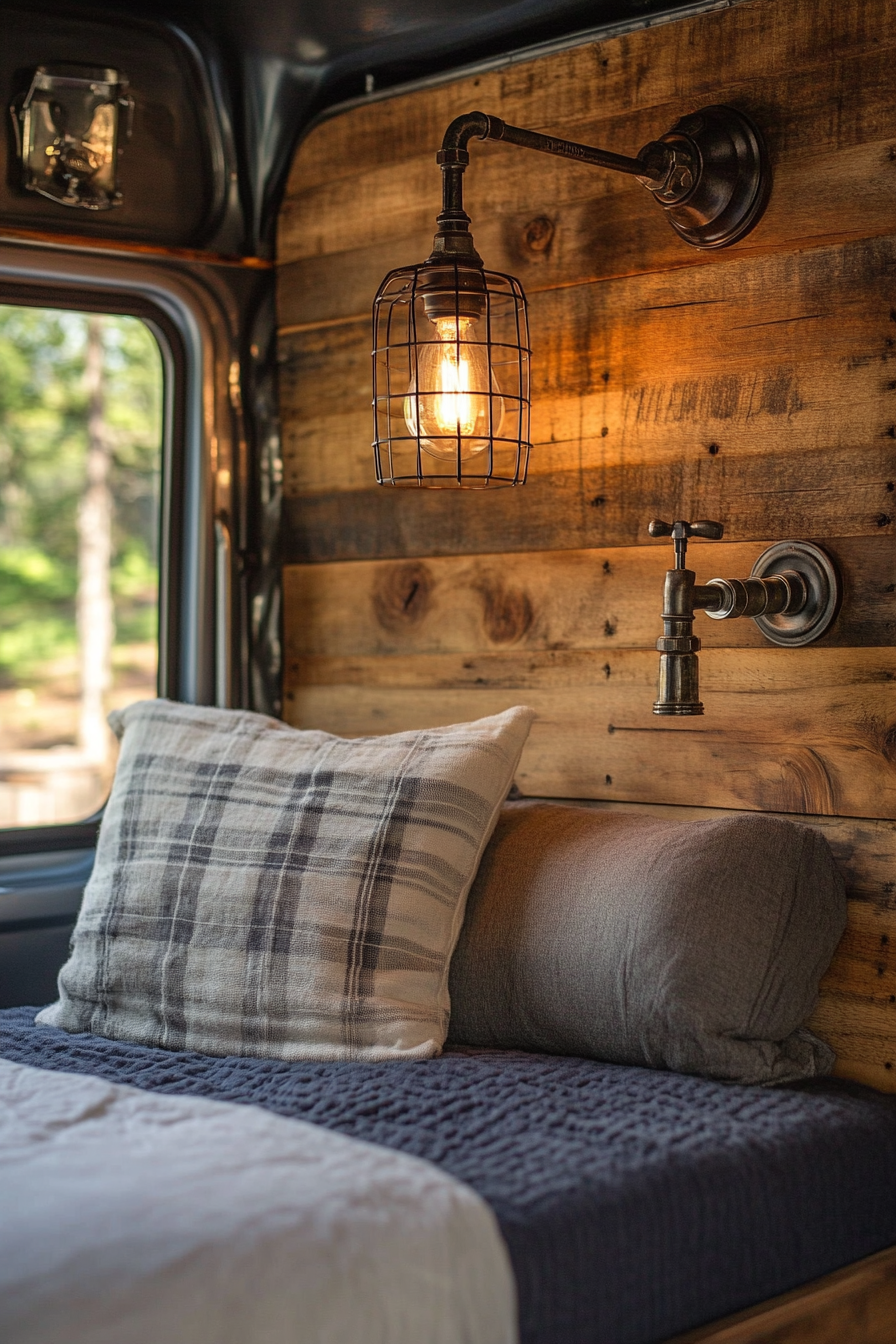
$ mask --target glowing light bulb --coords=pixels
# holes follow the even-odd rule
[[[429,455],[444,460],[456,460],[459,450],[461,461],[487,450],[492,436],[499,433],[504,414],[504,404],[495,375],[491,372],[487,346],[469,339],[466,334],[474,318],[453,317],[433,319],[438,339],[418,345],[417,367],[404,400],[404,416],[408,428]]]

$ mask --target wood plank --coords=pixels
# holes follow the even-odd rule
[[[484,146],[470,175],[467,194],[476,245],[489,268],[518,275],[527,293],[647,272],[731,264],[735,258],[889,234],[892,230],[892,196],[896,174],[889,138],[857,146],[824,151],[796,148],[776,162],[774,193],[760,227],[732,251],[703,252],[685,247],[665,222],[653,201],[637,186],[613,176],[589,183],[582,168],[556,167],[534,173],[530,163],[508,174],[506,157],[495,160],[495,151]],[[390,269],[423,261],[431,249],[440,182],[430,156],[399,176],[397,167],[370,173],[357,194],[371,200],[371,217],[380,222],[375,235],[349,228],[358,217],[355,183],[346,201],[309,199],[303,203],[302,219],[332,220],[337,223],[318,240],[322,250],[279,265],[277,290],[279,326],[319,323],[366,314],[367,302]],[[547,247],[532,247],[531,223],[547,218],[553,231]],[[395,199],[393,210],[382,212],[383,194]],[[608,138],[597,127],[589,137],[602,142]],[[483,156],[488,173],[476,171]]]
[[[892,199],[896,176],[890,140],[877,139],[861,146],[827,150],[796,148],[775,163],[775,186],[768,210],[758,228],[733,251],[703,252],[688,247],[675,235],[648,194],[630,181],[613,176],[589,181],[582,167],[531,164],[506,147],[476,146],[465,197],[477,248],[489,268],[517,275],[528,293],[644,273],[648,271],[724,267],[740,257],[889,234],[893,228]],[[281,328],[362,315],[385,275],[393,268],[422,262],[431,250],[441,186],[432,154],[411,166],[395,165],[309,195],[295,211],[294,228],[307,250],[278,270],[278,321]],[[553,234],[543,251],[531,246],[530,224],[547,218]],[[605,144],[609,138],[601,126],[575,129],[579,137]],[[648,140],[664,114],[659,110],[642,137]],[[682,106],[665,110],[670,125]],[[375,221],[372,227],[358,228],[359,219]],[[641,143],[633,133],[628,144]],[[780,117],[778,108],[765,115]]]
[[[479,654],[510,646],[528,650],[591,650],[654,647],[662,626],[659,618],[664,570],[673,563],[669,542],[633,547],[288,566],[284,572],[284,603],[289,616],[285,651],[288,662],[314,655],[337,657],[458,653]],[[842,575],[845,594],[839,617],[824,641],[825,647],[896,645],[896,547],[889,537],[825,539],[824,545]],[[688,561],[702,583],[713,576],[746,577],[768,541],[749,543],[692,543]],[[753,620],[714,621],[699,615],[696,630],[706,647],[769,647]]]
[[[517,783],[526,794],[679,803],[698,797],[703,805],[830,815],[896,817],[896,676],[891,649],[815,649],[715,649],[701,660],[701,694],[707,711],[704,718],[673,720],[653,716],[658,655],[645,649],[608,652],[595,659],[589,652],[509,650],[474,656],[447,654],[406,657],[301,659],[285,683],[287,721],[350,736],[389,732],[474,719],[525,701],[538,713],[520,765]]]
[[[884,1091],[896,1092],[896,1007],[892,1004],[881,1005],[870,1002],[861,994],[824,991],[820,996],[818,1005],[807,1025],[832,1047],[837,1057],[834,1074]],[[896,922],[891,918],[886,921],[887,937],[896,941]],[[836,969],[832,963],[832,975]]]
[[[358,166],[404,161],[436,151],[446,125],[459,112],[478,105],[531,128],[576,126],[606,107],[623,116],[633,109],[651,109],[690,95],[692,103],[717,101],[721,82],[752,88],[767,82],[774,89],[801,71],[814,72],[816,85],[823,84],[830,70],[837,77],[836,63],[859,59],[873,62],[883,48],[893,45],[889,0],[821,1],[808,8],[799,0],[754,0],[721,12],[713,12],[590,43],[402,95],[373,101],[317,125],[300,145],[286,186],[285,205],[304,190],[358,173]],[[839,116],[826,107],[818,121],[839,124],[839,134],[847,135],[855,113]],[[284,228],[280,240],[280,252],[288,255],[293,242]],[[639,146],[626,139],[616,147],[631,153]]]
[[[841,6],[821,5],[813,15],[794,5],[786,31],[768,6],[740,6],[737,16],[699,16],[662,30],[630,35],[556,54],[510,72],[499,72],[361,107],[312,131],[296,157],[280,220],[279,259],[288,266],[312,258],[312,285],[299,273],[281,276],[281,321],[287,323],[353,311],[345,305],[353,291],[372,292],[387,268],[426,256],[440,192],[434,155],[444,129],[455,114],[479,104],[511,121],[631,153],[702,100],[734,102],[752,113],[766,130],[775,170],[775,189],[766,218],[742,248],[752,251],[827,236],[866,236],[892,228],[889,144],[880,134],[888,119],[893,40],[887,5],[878,3],[844,19]],[[677,241],[646,192],[618,175],[509,148],[475,143],[467,193],[480,247],[490,266],[541,273],[541,283],[568,283],[656,266],[724,265],[731,253],[698,253]],[[556,231],[549,251],[533,254],[526,242],[526,224],[540,215],[552,219]],[[704,59],[715,38],[725,46],[725,63],[710,71]],[[732,42],[731,34],[739,25],[752,34],[748,42]],[[753,46],[758,34],[768,63],[764,68]],[[782,69],[777,59],[787,49],[794,59]],[[362,271],[349,274],[363,251]],[[404,254],[393,245],[403,238]]]
[[[762,458],[697,452],[679,464],[615,464],[531,479],[523,489],[488,491],[409,491],[382,487],[293,498],[285,500],[284,555],[285,563],[591,548],[642,545],[651,518],[714,518],[722,522],[731,541],[838,536],[892,536],[896,533],[893,483],[896,479],[896,442],[887,439],[861,448],[832,452],[795,452]]]
[[[531,302],[533,415],[531,472],[534,476],[699,457],[773,455],[788,451],[857,450],[887,440],[896,419],[896,382],[890,370],[896,357],[896,237],[789,255],[737,259],[726,267],[668,272],[536,293]],[[362,488],[372,480],[369,333],[367,322],[294,336],[282,343],[281,390],[284,437],[284,486],[287,496]]]
[[[750,1309],[678,1336],[667,1344],[891,1344],[896,1335],[896,1247],[892,1247]]]
[[[851,900],[848,927],[821,985],[819,1003],[808,1024],[833,1048],[838,1058],[835,1073],[886,1091],[896,1091],[896,902],[893,877],[896,868],[891,855],[889,872],[877,901]],[[891,838],[896,845],[896,830]]]
[[[858,353],[849,359],[821,361],[814,368],[805,360],[798,375],[793,364],[776,364],[772,353],[764,365],[711,373],[703,362],[669,371],[672,376],[623,382],[612,392],[584,392],[578,396],[544,390],[533,402],[529,485],[573,471],[591,472],[658,463],[701,462],[705,456],[767,457],[786,454],[790,444],[815,453],[848,451],[859,457],[874,445],[882,448],[887,471],[894,458],[890,432],[896,413],[890,382],[869,358],[861,372],[854,360],[865,361],[866,355]],[[346,394],[340,399],[335,392],[311,396],[315,368],[294,366],[285,373],[285,397],[298,385],[303,389],[298,402],[283,402],[282,435],[286,496],[326,495],[369,488],[375,481],[370,400],[370,367],[366,344],[344,369]],[[320,381],[328,381],[341,362],[338,355]],[[353,378],[367,401],[354,397]]]

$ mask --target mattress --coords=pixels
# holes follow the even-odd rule
[[[452,1050],[435,1060],[381,1064],[291,1063],[173,1053],[34,1025],[34,1008],[0,1011],[0,1057],[49,1069],[85,1073],[154,1091],[252,1104],[430,1161],[477,1192],[493,1209],[509,1250],[517,1284],[522,1344],[652,1344],[796,1286],[896,1242],[896,1098],[830,1079],[772,1089],[731,1085],[677,1074],[572,1058],[479,1050]]]

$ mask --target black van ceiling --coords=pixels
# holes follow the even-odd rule
[[[282,182],[297,138],[314,117],[334,104],[470,63],[612,24],[652,20],[685,9],[724,7],[732,0],[685,0],[475,0],[309,0],[110,0],[105,4],[0,5],[0,79],[8,103],[25,95],[38,65],[61,61],[112,67],[126,73],[136,105],[133,132],[120,161],[121,206],[101,213],[70,209],[23,189],[8,113],[8,170],[0,186],[0,224],[253,255],[270,255]]]

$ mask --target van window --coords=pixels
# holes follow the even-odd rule
[[[105,720],[110,710],[156,694],[158,655],[158,540],[163,388],[161,351],[147,324],[134,317],[0,304],[0,828],[79,821],[96,812],[107,796],[116,758],[116,740]]]

